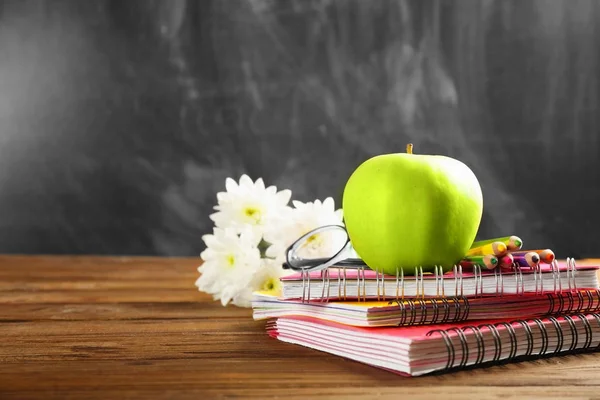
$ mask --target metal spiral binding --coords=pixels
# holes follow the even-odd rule
[[[455,292],[454,297],[463,297],[463,280],[462,282],[463,276],[462,265],[457,265],[459,266],[454,265],[453,270],[454,279],[455,283]],[[460,291],[460,296],[459,293],[459,289]]]
[[[495,269],[494,270],[494,276],[495,280],[496,292],[495,290],[496,296],[502,297],[504,293],[503,273],[501,268],[497,268]]]
[[[444,275],[443,268],[440,266],[435,265],[434,270],[436,281],[436,297],[445,297],[445,290],[443,277]]]
[[[581,313],[589,313],[596,312],[600,311],[600,290],[596,289],[595,291],[596,299],[598,300],[598,304],[594,307],[594,296],[591,290],[586,290],[585,293],[587,297],[587,306],[579,308],[578,311]],[[578,295],[582,298],[582,302],[584,301],[582,291],[577,291]]]
[[[541,268],[538,263],[533,269],[533,274],[535,286],[535,293],[536,295],[543,292],[543,277],[541,274]],[[539,284],[540,283],[542,284],[542,288],[541,290],[538,288]]]
[[[427,333],[427,336],[431,336],[435,333],[439,333],[442,337],[445,343],[448,353],[448,360],[445,369],[449,369],[454,367],[455,353],[454,346],[451,340],[447,331],[442,329],[435,329]]]
[[[564,309],[564,310],[560,312],[563,313],[568,314],[573,312],[575,308],[575,300],[574,296],[572,292],[566,292],[562,293],[558,293],[559,297],[564,299],[566,297],[568,300],[568,307]],[[563,304],[565,303],[563,299]]]
[[[596,296],[598,300],[598,304],[593,309],[593,313],[596,313],[600,311],[600,289],[596,289]],[[588,296],[591,297],[593,296],[591,294],[588,290]],[[590,304],[592,304],[592,300],[590,300]],[[591,309],[591,306],[590,307]],[[590,311],[591,313],[591,310]]]
[[[461,316],[459,320],[463,321],[468,319],[468,318],[470,311],[470,306],[469,301],[467,297],[462,297],[464,298],[461,298],[463,303],[463,307],[462,308],[464,311],[463,315]],[[457,304],[457,309],[458,307],[458,302]],[[457,310],[457,314],[458,312],[460,310]]]
[[[415,269],[415,274],[416,292],[415,297],[418,298],[424,298],[425,296],[424,285],[424,281],[423,268],[420,266]]]
[[[515,295],[524,295],[525,291],[522,268],[516,263],[512,263],[510,270],[513,272],[515,281]],[[495,272],[496,286],[496,295],[503,296],[504,294],[504,272],[502,268],[497,268],[493,271]],[[534,279],[536,286],[535,292],[537,293],[538,289],[537,280],[538,280],[537,273],[537,267],[532,269]]]
[[[600,311],[600,290],[596,288],[595,292],[591,290],[572,292],[567,291],[563,292],[551,293],[546,293],[549,303],[549,307],[546,314],[550,315],[567,314],[571,314],[575,312],[582,313],[595,313]],[[555,297],[558,301],[558,303],[555,302]],[[564,301],[567,297],[568,302]]]
[[[441,321],[448,322],[450,321],[450,315],[451,311],[450,304],[449,300],[446,298],[442,298],[441,300],[444,306],[444,315],[441,320],[440,322],[441,324]],[[434,302],[434,304],[437,304],[437,302]]]
[[[427,313],[428,309],[426,300],[421,299],[417,299],[413,302],[420,307],[415,307],[415,313],[413,318],[415,326],[416,325],[422,325],[426,323],[427,319]],[[420,318],[417,322],[417,316],[420,315]],[[421,311],[418,313],[416,312],[417,309]]]
[[[585,334],[585,341],[580,349],[576,350],[576,348],[579,342],[579,334],[574,323],[575,322],[572,316],[564,317],[568,322],[570,326],[572,337],[577,338],[573,340],[569,350],[571,352],[579,351],[580,352],[587,351],[591,347],[592,341],[592,337],[593,333],[591,325],[587,318],[589,315],[593,316],[600,325],[600,317],[597,313],[590,314],[586,314],[580,313],[580,314],[573,315],[583,322],[584,326]],[[600,343],[599,343],[595,350],[598,350],[600,347]]]
[[[592,291],[589,290],[585,292],[587,297],[588,302],[586,307],[580,310],[581,313],[587,313],[596,312],[600,310],[600,292],[597,288],[596,291],[596,298],[597,296],[599,302],[598,303],[595,308],[595,310],[593,306],[594,298],[592,294]],[[576,292],[581,295],[582,299],[583,297],[584,296],[580,292]]]
[[[521,289],[520,295],[524,295],[525,293],[524,283],[522,271],[520,267],[515,264],[516,270],[515,276],[516,286],[516,294],[519,294],[519,284]],[[534,274],[535,272],[535,267],[534,269]]]
[[[397,305],[400,312],[400,317],[399,326],[408,325],[419,325],[465,321],[468,317],[470,309],[470,305],[467,298],[456,298],[422,299],[415,299],[393,300],[388,302],[388,305]],[[444,305],[442,313],[440,304]]]
[[[378,301],[382,299],[385,300],[385,288],[384,275],[382,271],[381,273],[381,278],[378,270],[375,270],[376,283],[377,289],[377,299]],[[382,291],[383,293],[380,292]]]
[[[517,358],[533,356],[534,346],[534,334],[530,324],[537,326],[541,340],[541,347],[537,357],[548,353],[549,337],[547,328],[543,321],[550,321],[556,331],[557,345],[551,353],[563,352],[565,341],[564,329],[556,318],[550,317],[544,320],[540,319],[515,320],[508,322],[501,322],[494,324],[483,324],[476,326],[470,325],[445,329],[435,329],[428,332],[426,336],[431,336],[437,333],[441,336],[446,347],[448,355],[445,369],[463,368],[469,364],[469,355],[472,354],[466,333],[469,331],[473,332],[476,343],[477,355],[471,365],[509,361]],[[566,352],[578,352],[589,351],[592,346],[593,338],[593,328],[588,318],[593,317],[600,328],[600,313],[580,313],[572,316],[565,316],[564,318],[568,325],[571,334],[569,347]],[[486,352],[485,339],[482,332],[485,328],[493,335],[494,349],[494,354],[491,360],[485,361]],[[527,345],[525,352],[518,356],[519,339],[514,324],[519,324],[524,332]],[[509,341],[503,343],[498,328],[503,327],[509,335]],[[577,320],[581,321],[585,332],[585,339],[581,338],[576,325]],[[510,350],[506,358],[501,359],[503,346],[510,343]],[[459,361],[456,343],[458,339],[461,352]],[[594,348],[594,352],[600,350],[600,343]],[[577,348],[581,343],[581,348]]]
[[[415,320],[416,318],[416,307],[414,301],[410,300],[408,302],[409,304],[411,313],[410,314],[410,320],[411,322]]]
[[[342,284],[341,286],[342,273],[338,272],[337,276],[338,290],[338,299],[343,299],[345,302],[346,298],[346,290],[345,279],[346,271],[347,270],[343,269],[344,283],[343,287],[344,289],[343,296],[342,293]]]
[[[431,301],[431,305],[433,310],[432,318],[432,322],[430,323],[438,323],[439,313],[440,309],[439,311],[438,299]]]
[[[524,356],[530,356],[532,353],[534,348],[534,344],[533,333],[530,326],[529,325],[526,321],[522,320],[517,320],[513,321],[508,322],[511,326],[516,323],[519,323],[525,331],[527,340],[527,348],[525,353]],[[591,332],[590,335],[591,337]]]
[[[552,322],[553,325],[556,331],[557,337],[557,345],[553,353],[557,353],[561,350],[563,345],[564,337],[562,330],[558,321],[555,317],[548,317],[547,319]]]
[[[575,311],[581,312],[584,302],[583,294],[579,291],[575,293],[577,297],[577,305],[575,306],[574,298],[573,293],[569,292],[568,291],[568,296],[570,300],[572,303],[573,307],[569,309],[569,313],[571,313]]]
[[[561,274],[559,269],[558,262],[555,260],[551,263],[553,278],[554,289],[554,293],[561,292],[562,292],[562,281]]]
[[[543,276],[541,268],[542,267],[538,264],[537,268],[536,268],[539,273],[538,276],[539,276],[540,286],[540,293],[543,293],[544,291],[544,283]]]
[[[495,326],[491,324],[482,324],[477,327],[478,329],[487,328],[492,333],[494,340],[494,356],[492,360],[490,361],[495,362],[496,362],[500,360],[501,359],[502,347],[502,343],[499,332]]]
[[[536,324],[540,331],[542,344],[541,347],[540,351],[537,355],[542,355],[546,353],[548,348],[549,339],[548,338],[548,333],[545,326],[542,321],[543,320],[537,319],[533,319],[532,321]]]
[[[569,290],[575,291],[577,290],[576,281],[576,267],[575,260],[572,258],[568,258],[566,259],[567,269],[567,278],[568,282]]]
[[[438,329],[432,330],[427,333],[427,336],[431,336],[438,332],[443,339],[448,353],[448,357],[445,369],[460,368],[467,366],[469,355],[469,346],[465,332],[467,330],[472,330],[475,334],[477,342],[477,354],[475,364],[478,364],[483,362],[485,355],[485,342],[481,330],[481,326],[477,327],[473,326],[465,326],[461,328],[455,327],[447,329]],[[455,332],[458,339],[459,339],[461,348],[461,358],[459,363],[455,365],[456,355],[456,350],[449,332]],[[500,339],[497,331],[493,325],[489,325],[494,335],[496,352],[495,350],[494,360],[499,360],[498,349],[501,349]]]
[[[360,302],[361,296],[361,287],[363,290],[363,298],[366,302],[366,294],[365,273],[365,268],[359,268],[357,271],[357,297]],[[361,281],[361,277],[362,275],[362,279]]]
[[[551,293],[547,293],[546,296],[548,299],[549,303],[549,307],[547,312],[546,313],[547,315],[556,314],[558,313],[558,311],[554,309],[554,297]],[[560,306],[559,309],[560,311]]]
[[[460,340],[461,350],[461,355],[462,355],[460,363],[457,368],[465,367],[468,361],[469,352],[469,348],[466,336],[462,330],[456,327],[452,327],[452,328],[447,329],[448,332],[452,331],[456,332]]]
[[[302,302],[308,301],[310,298],[310,272],[306,271],[302,271],[301,273],[302,281]]]
[[[516,357],[518,346],[517,336],[512,324],[510,324],[505,322],[501,322],[496,324],[496,326],[503,326],[508,330],[511,346],[511,348],[509,354],[507,358],[509,360],[511,360]]]
[[[404,272],[402,268],[398,268],[396,271],[396,299],[400,299],[398,298],[404,299],[404,288],[405,290],[404,281]],[[400,287],[400,285],[401,287],[401,297],[399,293]]]
[[[569,351],[573,351],[576,347],[578,343],[578,332],[574,321],[572,317],[567,315],[568,316],[564,316],[564,319],[568,322],[571,333],[571,345],[568,350]]]
[[[326,302],[331,298],[332,285],[337,284],[337,299],[346,300],[350,297],[362,301],[367,301],[367,282],[366,273],[368,267],[363,266],[330,267],[337,270],[337,282],[331,280],[331,268],[321,269],[319,278],[311,277],[309,269],[300,271],[300,275],[302,283],[302,302],[307,302],[320,297],[311,295],[311,286],[315,281],[322,283],[320,300]],[[550,265],[550,274],[553,280],[552,287],[548,292],[544,292],[544,274],[539,266],[531,269],[536,294],[553,292],[558,298],[560,305],[558,311],[554,309],[554,299],[549,298],[552,302],[549,313],[556,313],[560,311],[571,312],[582,310],[584,300],[577,290],[576,279],[577,266],[574,258],[567,258],[566,269],[561,272],[556,259]],[[450,297],[464,298],[463,268],[460,264],[452,267],[453,276],[449,278],[445,275],[442,266],[434,266],[433,273],[426,276],[421,266],[415,268],[414,276],[410,277],[415,286],[415,292],[411,298],[426,298],[425,281],[435,281],[435,297],[440,298]],[[375,271],[376,300],[385,301],[391,298],[402,300],[406,298],[406,283],[407,279],[402,268],[397,268],[395,279],[395,290],[390,293],[389,288],[391,281],[382,271]],[[495,285],[495,295],[501,297],[505,295],[505,279],[514,277],[515,287],[515,294],[524,295],[525,289],[524,270],[514,262],[510,271],[499,268],[494,269],[493,274]],[[472,272],[472,278],[474,282],[474,293],[472,297],[480,297],[484,295],[484,275],[480,266],[474,266]],[[347,287],[349,282],[347,272],[348,268],[356,271],[356,294],[350,294]],[[453,279],[454,287],[448,294],[445,285],[445,279]],[[592,310],[592,299],[588,293],[588,309]],[[600,296],[597,305],[593,310],[600,311]],[[564,304],[565,300],[563,296],[567,296],[568,306]],[[578,307],[572,302],[579,301]],[[386,280],[389,284],[386,291]],[[570,296],[578,296],[576,300]]]
[[[582,313],[576,315],[584,324],[586,336],[586,338],[583,346],[582,349],[587,349],[591,347],[593,331],[591,325],[587,319],[586,315]]]
[[[329,269],[326,269],[321,271],[321,275],[323,283],[322,286],[321,300],[327,302],[329,301],[330,295],[329,297],[330,292],[329,287],[330,289],[330,274]]]
[[[593,316],[594,316],[599,326],[600,326],[600,314],[596,313],[589,314]],[[600,350],[600,341],[597,346],[595,348],[596,351]],[[591,348],[591,343],[590,346]]]
[[[427,312],[428,308],[426,300],[420,299],[418,301],[421,306],[421,319],[415,324],[420,325],[422,325],[426,323],[427,321]]]
[[[474,326],[471,325],[462,327],[462,331],[472,330],[475,335],[477,343],[477,357],[474,363],[475,365],[483,363],[484,358],[485,354],[485,341],[480,329]]]
[[[473,268],[473,273],[475,281],[475,297],[479,297],[483,295],[483,284],[482,271],[480,266],[478,265],[474,265]]]
[[[413,300],[409,300],[408,303],[410,307],[411,315],[411,317],[409,321],[411,321],[415,318],[412,317],[416,311],[415,310],[414,302],[411,301]],[[407,314],[406,312],[406,308],[403,307],[402,310],[403,311],[402,315],[402,319],[401,323],[402,325],[406,324],[406,318]]]
[[[569,291],[573,290],[572,285],[572,280],[574,283],[574,271],[571,275],[571,263],[570,258],[567,258],[566,263],[567,268],[566,271],[566,280],[567,280],[566,284],[567,286]],[[573,279],[570,278],[573,277]]]

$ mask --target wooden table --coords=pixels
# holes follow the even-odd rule
[[[271,339],[264,332],[264,323],[252,321],[250,309],[223,306],[195,289],[199,259],[1,256],[0,264],[0,399],[111,399],[134,398],[157,399],[206,399],[220,397],[328,397],[448,398],[549,397],[600,397],[600,353],[564,356],[418,378],[406,378],[352,361]]]

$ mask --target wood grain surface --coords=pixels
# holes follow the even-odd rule
[[[289,398],[400,398],[475,398],[480,399],[510,397],[545,398],[596,398],[600,396],[600,354],[569,355],[417,378],[406,378],[349,360],[271,339],[264,333],[264,322],[252,321],[251,310],[232,307],[225,308],[194,288],[199,259],[0,256],[0,399],[111,399],[134,398],[159,399],[207,399],[224,397]]]

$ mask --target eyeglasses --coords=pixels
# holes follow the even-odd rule
[[[301,272],[321,271],[335,265],[342,267],[349,268],[363,269],[368,267],[363,260],[358,257],[352,247],[348,233],[345,227],[340,225],[326,225],[312,230],[302,236],[293,243],[286,251],[286,263],[284,263],[283,268]]]

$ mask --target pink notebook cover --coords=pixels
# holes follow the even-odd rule
[[[345,336],[347,332],[346,340],[351,340],[352,335],[359,335],[365,337],[360,341],[364,344],[369,343],[368,338],[379,339],[390,337],[385,340],[391,340],[396,339],[398,344],[402,343],[401,346],[406,346],[410,343],[422,341],[435,340],[440,339],[433,333],[441,331],[448,332],[449,336],[457,336],[456,331],[476,325],[483,326],[494,326],[501,337],[508,329],[504,324],[519,327],[521,320],[531,327],[535,326],[533,319],[499,319],[480,321],[476,322],[471,321],[429,325],[375,328],[351,326],[304,316],[287,316],[278,318],[278,320],[294,320],[303,321],[317,326],[317,327],[341,330]],[[266,325],[268,335],[276,339],[279,335],[277,327],[277,320]],[[552,331],[557,328],[551,327],[555,324],[548,317],[541,317],[536,320]],[[582,319],[582,315],[589,321],[597,321],[594,323],[600,323],[600,317],[596,314],[579,314],[575,319]],[[568,320],[563,316],[556,316],[552,318],[565,329],[567,324],[563,324]],[[578,339],[577,334],[574,339]],[[381,350],[380,345],[378,350]]]
[[[287,316],[278,318],[283,319],[304,321],[336,329],[342,329],[346,331],[361,333],[367,335],[383,337],[387,336],[397,338],[407,339],[412,341],[425,340],[431,338],[427,334],[433,330],[446,330],[452,328],[460,328],[473,325],[473,322],[467,321],[463,322],[442,324],[395,327],[373,328],[344,325],[329,321],[320,319],[302,316]],[[267,324],[267,330],[270,336],[277,337],[278,333],[275,324]],[[507,321],[504,319],[499,319],[495,320],[485,320],[485,324],[494,324]],[[502,330],[507,329],[499,325],[497,329]],[[555,318],[560,320],[565,318],[559,317]]]

